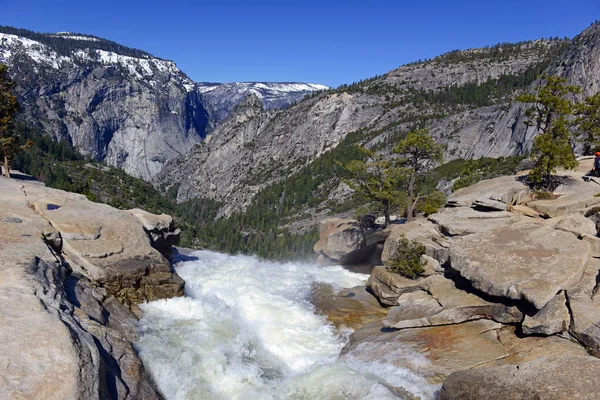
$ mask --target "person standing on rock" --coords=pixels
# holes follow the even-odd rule
[[[600,153],[598,150],[596,153],[595,151],[595,156],[594,163],[592,171],[592,175],[596,176],[600,176]]]

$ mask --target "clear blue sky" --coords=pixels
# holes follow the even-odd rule
[[[115,0],[85,1],[59,0],[0,0],[0,23],[42,32],[69,31],[92,34],[147,51],[159,57],[174,60],[181,69],[196,81],[305,81],[336,86],[386,72],[402,64],[419,59],[430,58],[446,51],[551,36],[574,36],[600,17],[600,0],[510,0],[500,1],[476,0],[454,1],[450,0],[408,1],[397,0],[343,1],[322,0],[278,1],[229,0],[195,1],[172,0],[163,2]]]

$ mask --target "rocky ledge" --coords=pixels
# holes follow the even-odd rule
[[[170,216],[157,216],[138,210],[120,211],[105,205],[90,202],[84,196],[47,188],[37,181],[0,178],[0,372],[0,398],[89,399],[157,399],[162,398],[146,372],[132,344],[137,338],[137,302],[183,295],[184,282],[172,270],[167,256],[178,237]]]
[[[363,295],[345,299],[344,308],[360,321],[344,352],[349,353],[371,349],[372,354],[362,354],[377,360],[383,348],[408,346],[425,356],[428,361],[419,363],[398,356],[394,362],[397,366],[414,370],[434,384],[440,384],[439,399],[572,398],[596,399],[599,391],[597,376],[600,369],[600,303],[596,295],[600,273],[600,239],[596,230],[596,221],[600,220],[600,187],[597,182],[582,179],[591,168],[591,160],[583,159],[579,171],[560,173],[563,184],[555,190],[551,200],[538,200],[524,184],[521,176],[495,178],[458,191],[449,198],[445,209],[435,214],[373,233],[348,220],[329,220],[322,223],[321,238],[315,249],[323,261],[345,263],[352,259],[371,264],[371,274],[366,288],[353,288],[356,293],[371,293],[380,304],[379,309]],[[391,272],[387,265],[402,244],[402,237],[423,244],[425,271],[418,279],[410,279]],[[317,306],[335,322],[340,320],[340,310],[322,301]]]

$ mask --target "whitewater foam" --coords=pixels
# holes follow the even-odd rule
[[[136,345],[146,366],[167,399],[378,399],[397,398],[387,387],[401,387],[417,396],[431,399],[435,389],[422,378],[406,369],[395,367],[389,359],[373,361],[361,359],[360,355],[347,354],[340,360],[339,353],[348,340],[321,316],[317,315],[308,299],[313,284],[317,282],[327,283],[339,288],[363,285],[369,276],[350,272],[338,266],[327,267],[298,263],[274,263],[247,256],[231,256],[205,251],[192,253],[193,260],[179,263],[176,270],[186,281],[186,297],[155,301],[142,305],[141,338]],[[418,363],[427,363],[425,359],[407,349],[397,347],[389,352],[402,351],[395,356],[405,356]]]

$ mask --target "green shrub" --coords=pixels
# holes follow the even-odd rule
[[[433,214],[437,212],[440,208],[444,206],[446,202],[446,195],[442,192],[437,190],[432,192],[429,196],[425,197],[417,206],[417,209],[427,215]]]
[[[388,266],[391,272],[403,275],[409,278],[414,279],[424,272],[424,263],[421,259],[421,257],[425,252],[425,247],[417,242],[411,241],[402,236],[401,236],[396,254],[388,261]]]
[[[534,195],[536,200],[549,200],[553,199],[553,196],[551,192],[545,191],[537,190],[539,191],[535,191]]]

